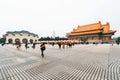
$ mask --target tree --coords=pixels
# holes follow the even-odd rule
[[[6,39],[4,38],[0,38],[0,43],[4,43],[5,44]]]
[[[69,40],[67,38],[63,37],[58,37],[52,38],[54,37],[42,37],[38,40],[41,41],[45,41],[49,40],[47,41],[52,40]]]
[[[118,37],[116,41],[116,42],[119,46],[120,41],[120,37]]]

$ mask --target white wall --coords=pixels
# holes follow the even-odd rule
[[[21,35],[16,33],[15,36],[11,34],[8,34],[8,36],[6,36],[6,43],[8,43],[8,40],[11,39],[13,40],[13,43],[15,43],[15,39],[18,39],[16,38],[20,39],[20,40],[22,44],[22,41],[25,37],[28,41],[28,43],[30,43],[30,39],[34,39],[33,40],[34,43],[36,39],[38,42],[38,37],[36,35],[34,38],[34,35],[27,36],[30,34],[26,33],[22,33],[22,37]]]

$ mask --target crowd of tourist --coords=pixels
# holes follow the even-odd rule
[[[54,45],[58,45],[58,48],[61,49],[61,48],[64,49],[65,47],[70,48],[75,45],[74,44],[80,44],[80,42],[75,40],[59,40],[59,41],[40,41],[38,42],[36,41],[31,44],[31,43],[28,43],[27,41],[25,43],[22,43],[19,41],[12,45],[16,46],[17,49],[20,50],[21,46],[24,46],[26,50],[30,48],[32,48],[35,49],[36,48],[36,45],[39,45],[40,46],[41,54],[42,57],[44,57],[44,53],[43,53],[46,50],[46,46],[45,46],[47,44],[50,45],[54,47]],[[3,44],[1,44],[3,46]],[[31,45],[32,45],[32,46]],[[31,47],[30,46],[31,46]]]
[[[44,57],[44,53],[43,53],[46,49],[46,45],[45,47],[46,44],[50,45],[54,47],[56,45],[57,45],[59,49],[69,48],[73,48],[71,47],[74,46],[76,44],[86,44],[86,45],[91,43],[87,42],[81,42],[77,40],[60,40],[56,41],[52,40],[53,41],[38,41],[40,42],[36,41],[32,43],[32,46],[31,48],[35,49],[36,47],[36,45],[40,45],[41,55],[43,57]],[[20,49],[23,44],[24,43],[18,42],[12,45],[15,45],[17,49]],[[26,50],[31,47],[28,46],[31,44],[31,43],[25,42],[24,45]],[[99,44],[97,42],[93,42],[92,44]],[[113,44],[115,44],[115,43],[111,43],[113,47]],[[1,44],[2,46],[5,44]],[[119,45],[118,42],[117,45]],[[102,42],[101,44],[103,44]]]

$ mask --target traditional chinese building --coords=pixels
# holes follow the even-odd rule
[[[76,39],[80,41],[93,43],[94,42],[110,42],[111,40],[112,34],[113,36],[116,31],[114,30],[110,30],[110,24],[108,22],[105,24],[101,24],[100,20],[98,23],[96,23],[85,25],[82,26],[78,25],[77,29],[73,29],[73,31],[69,33],[67,33],[68,40],[69,39]]]
[[[15,31],[11,32],[13,31],[8,31],[4,36],[5,40],[6,38],[6,43],[16,43],[20,41],[22,43],[26,43],[27,40],[27,43],[32,43],[39,40],[37,39],[39,38],[38,35],[27,31],[21,30],[23,31]]]

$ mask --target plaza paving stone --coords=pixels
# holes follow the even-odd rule
[[[53,46],[51,45],[46,45],[46,51],[44,52],[45,56],[44,58],[41,57],[40,46],[41,45],[37,45],[35,49],[32,49],[30,44],[29,46],[30,47],[26,50],[23,44],[20,49],[17,49],[16,46],[10,45],[8,45],[0,46],[0,80],[120,80],[120,46],[119,46],[115,44],[113,46],[110,44],[101,44],[95,45],[91,44],[85,45],[77,44],[79,45],[75,45],[71,48],[67,48],[66,46],[63,50],[62,48],[60,49],[59,50],[58,45]]]

